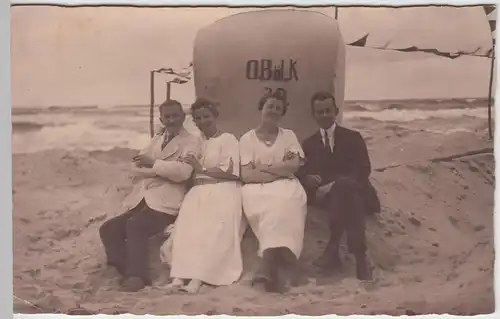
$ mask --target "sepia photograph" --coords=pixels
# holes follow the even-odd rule
[[[274,316],[283,315],[415,315],[436,314],[473,315],[494,313],[494,201],[495,179],[494,144],[495,49],[496,5],[465,5],[377,6],[265,6],[261,7],[98,5],[11,5],[11,66],[13,281],[14,313],[29,314],[46,313],[80,315],[110,314]]]

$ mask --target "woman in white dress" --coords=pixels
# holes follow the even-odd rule
[[[195,294],[203,283],[218,286],[232,284],[240,278],[243,269],[241,251],[242,212],[241,189],[241,184],[239,180],[239,151],[238,140],[231,134],[219,131],[216,124],[218,112],[214,104],[206,99],[198,99],[191,107],[193,119],[196,125],[200,130],[204,139],[202,155],[200,159],[190,156],[183,160],[192,165],[194,169],[193,186],[186,195],[176,221],[172,236],[172,253],[171,276],[173,280],[170,286]],[[184,287],[184,281],[190,282]]]
[[[276,92],[267,94],[259,103],[259,109],[262,114],[260,123],[258,127],[247,132],[240,140],[240,152],[241,178],[244,183],[242,190],[243,209],[249,223],[259,242],[259,254],[262,258],[262,278],[254,278],[264,282],[266,291],[277,292],[283,292],[285,288],[282,274],[289,273],[290,267],[294,267],[301,254],[303,245],[305,222],[307,211],[306,200],[306,193],[294,174],[303,162],[304,156],[302,149],[293,131],[279,127],[277,123],[286,112],[287,106],[286,92],[279,88]]]

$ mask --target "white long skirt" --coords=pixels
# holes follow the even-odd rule
[[[262,258],[262,252],[267,248],[285,247],[289,248],[298,259],[302,251],[304,238],[304,233],[307,211],[307,196],[302,186],[298,180],[294,179],[282,179],[270,183],[260,184],[247,184],[242,187],[243,210],[249,224],[256,236],[259,242],[259,249],[258,253]]]
[[[218,286],[231,284],[238,280],[242,274],[243,268],[241,249],[241,242],[242,232],[245,228],[242,213],[241,186],[236,182],[226,182],[222,183],[194,186],[186,195],[177,218],[172,235],[172,245],[171,278],[197,279],[209,284]]]

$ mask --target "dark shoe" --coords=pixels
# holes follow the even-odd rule
[[[273,265],[269,272],[269,280],[264,283],[264,288],[266,292],[279,293],[283,293],[286,291],[285,282],[283,276],[283,270],[278,267],[277,265]]]
[[[125,268],[120,266],[112,263],[107,263],[108,267],[112,269],[116,270],[116,271],[120,276],[124,277],[126,273]]]
[[[365,280],[372,280],[372,275],[371,271],[366,262],[366,259],[364,255],[360,255],[362,256],[356,256],[356,277],[360,280],[364,281]]]
[[[285,291],[284,284],[280,282],[279,277],[280,276],[271,276],[271,274],[267,274],[263,271],[261,270],[256,273],[252,279],[251,284],[253,286],[260,285],[260,284],[264,285],[264,290],[267,292],[277,292],[277,293]]]
[[[364,281],[368,281],[373,279],[373,277],[370,269],[366,266],[362,267],[363,266],[357,266],[356,269],[356,275],[359,280]]]
[[[285,286],[281,283],[277,281],[267,281],[264,286],[266,292],[275,293],[284,293],[285,291]]]
[[[252,286],[259,284],[264,284],[270,280],[268,276],[266,276],[266,275],[262,269],[263,268],[259,268],[252,278],[251,283]]]
[[[280,268],[280,274],[283,279],[282,279],[285,284],[285,286],[296,287],[309,283],[305,275],[305,274],[299,266],[299,262],[295,259],[290,261],[284,262]]]
[[[313,265],[321,269],[326,270],[340,270],[344,267],[343,266],[342,262],[338,254],[324,254],[324,255],[320,257],[313,262]]]
[[[146,285],[143,279],[139,277],[132,276],[125,279],[122,283],[122,291],[127,292],[136,292],[143,289]]]
[[[289,271],[290,281],[290,286],[293,287],[297,287],[308,284],[308,279],[305,275],[299,268],[300,267],[295,266]]]
[[[285,292],[286,292],[286,286],[284,281],[282,277],[278,275],[274,278],[264,283],[264,288],[266,292],[276,293],[280,293],[281,294]]]

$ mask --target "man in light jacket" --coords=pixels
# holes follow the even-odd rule
[[[149,272],[149,238],[164,231],[167,226],[173,224],[188,188],[187,183],[192,174],[192,167],[180,160],[190,154],[199,157],[202,142],[199,137],[186,131],[183,125],[185,118],[185,114],[180,103],[174,100],[169,100],[160,105],[160,119],[164,127],[152,140],[150,144],[133,159],[134,163],[132,172],[135,176],[133,189],[124,202],[126,212],[108,220],[100,228],[100,236],[105,249],[108,265],[114,266],[123,277],[122,286],[124,291],[132,292],[137,291],[152,283]]]

